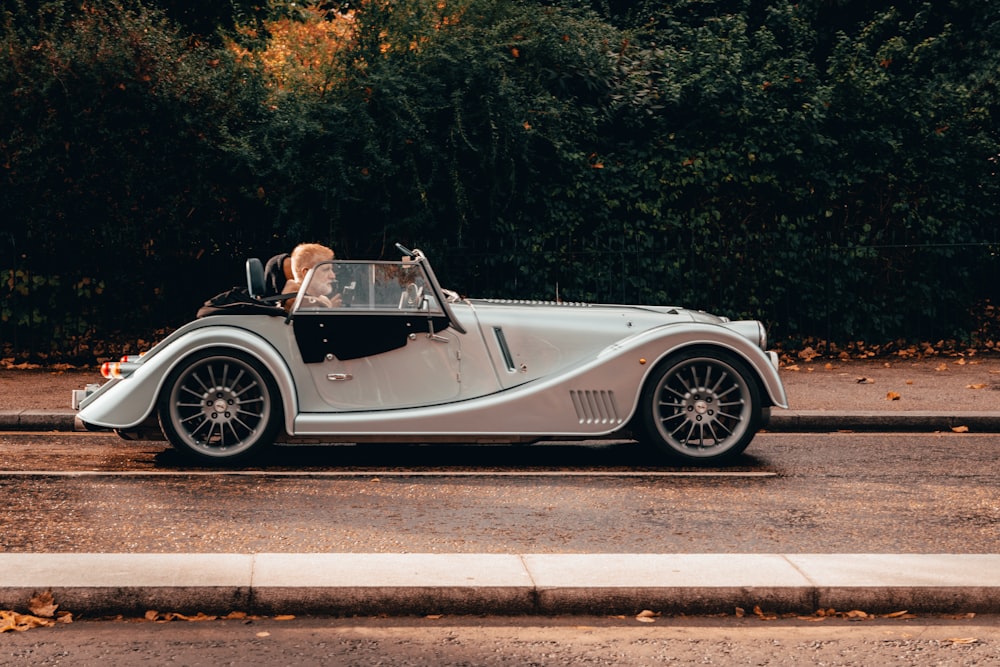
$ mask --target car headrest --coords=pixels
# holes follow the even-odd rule
[[[265,283],[264,268],[262,262],[257,258],[249,258],[246,262],[247,285],[250,296],[256,298],[262,298],[265,294]]]

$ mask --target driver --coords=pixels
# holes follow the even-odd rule
[[[300,290],[308,272],[322,262],[334,259],[334,250],[320,244],[304,243],[295,247],[290,255],[292,278],[285,284],[282,294],[296,293]],[[340,307],[343,301],[340,294],[331,294],[335,277],[332,265],[326,264],[316,270],[306,289],[302,304],[309,307],[327,308]],[[285,309],[290,311],[296,299],[289,299],[284,302]]]

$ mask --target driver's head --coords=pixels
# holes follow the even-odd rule
[[[304,280],[307,272],[321,262],[331,260],[335,257],[333,250],[320,244],[310,243],[304,243],[295,247],[291,254],[291,266],[294,279],[300,283]]]

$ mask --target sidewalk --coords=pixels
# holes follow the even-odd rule
[[[121,614],[140,616],[150,609],[191,614],[226,614],[233,611],[261,614],[415,615],[438,614],[636,614],[646,609],[660,613],[707,614],[747,612],[812,614],[818,610],[863,611],[867,614],[914,613],[1000,613],[1000,554],[927,555],[915,554],[391,554],[380,553],[136,554],[0,553],[0,609],[23,609],[30,597],[49,590],[61,609],[90,616]]]
[[[50,590],[61,608],[79,615],[142,614],[149,608],[195,614],[228,612],[317,614],[635,614],[645,609],[665,613],[733,613],[737,610],[809,614],[819,609],[862,610],[870,614],[899,612],[1000,613],[1000,553],[988,554],[383,554],[333,553],[304,554],[0,553],[0,609],[24,610],[31,596]],[[797,432],[850,430],[1000,432],[1000,357],[977,359],[894,360],[802,363],[781,370],[791,409],[774,411],[769,430]],[[70,390],[101,379],[96,371],[52,371],[41,369],[0,369],[0,430],[73,430]]]

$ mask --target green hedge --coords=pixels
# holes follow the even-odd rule
[[[765,318],[777,338],[817,336],[831,341],[973,338],[997,283],[998,136],[996,71],[1000,70],[1000,8],[971,0],[887,4],[853,0],[607,3],[488,0],[366,0],[355,13],[356,39],[322,68],[332,87],[277,86],[253,55],[238,58],[221,37],[202,39],[206,17],[183,15],[183,27],[152,4],[6,2],[0,15],[0,286],[0,338],[14,355],[65,351],[88,337],[137,336],[182,323],[209,296],[241,281],[243,258],[285,251],[302,239],[329,242],[343,258],[391,255],[394,240],[425,248],[445,283],[468,294],[689,305],[733,316]]]

